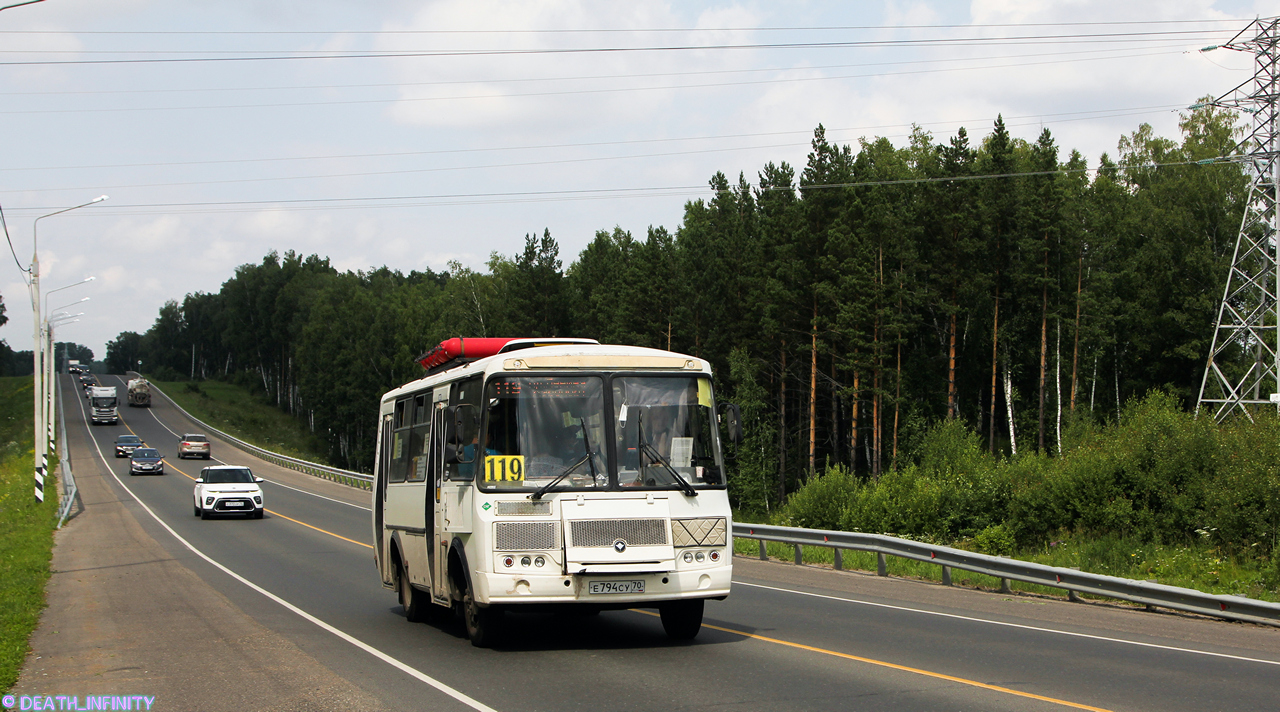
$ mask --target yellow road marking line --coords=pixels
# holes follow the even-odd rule
[[[704,623],[703,627],[766,642],[854,661],[948,681],[997,692],[1051,703],[1092,712],[1112,712],[1106,709],[1016,690],[949,675],[816,647]],[[651,616],[660,617],[657,613],[636,609],[630,609],[636,612]]]
[[[270,512],[273,516],[277,516],[317,531],[343,540],[355,544],[372,549],[375,547],[366,543],[350,539],[303,522],[278,513],[268,509],[264,511]]]

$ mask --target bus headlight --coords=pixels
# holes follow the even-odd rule
[[[522,567],[527,567],[531,565],[531,557],[527,556],[522,556],[521,563]]]
[[[545,557],[539,556],[534,559],[534,566],[539,567],[543,567],[545,564]]]
[[[703,562],[705,559],[705,554],[700,551],[695,554],[695,560],[698,562]]]
[[[683,559],[685,563],[693,563],[693,553],[689,551],[683,552]]]

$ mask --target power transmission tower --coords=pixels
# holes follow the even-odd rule
[[[1254,410],[1278,401],[1280,390],[1280,309],[1280,243],[1277,239],[1280,217],[1276,191],[1280,181],[1280,136],[1277,125],[1277,94],[1280,90],[1277,42],[1280,37],[1280,17],[1255,20],[1228,42],[1202,51],[1222,48],[1253,54],[1256,60],[1255,76],[1208,104],[1237,110],[1253,116],[1252,130],[1237,146],[1233,160],[1242,163],[1251,180],[1241,228],[1238,235],[1197,404],[1197,416],[1202,408],[1211,411],[1218,422],[1237,411],[1252,419]]]

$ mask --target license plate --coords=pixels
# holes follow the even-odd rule
[[[645,589],[644,580],[633,580],[631,581],[591,581],[589,584],[589,594],[627,594],[644,593]]]
[[[245,504],[241,502],[223,502],[223,506],[230,508],[237,508],[241,507]]]

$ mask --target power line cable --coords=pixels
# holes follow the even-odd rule
[[[245,104],[222,104],[175,106],[126,107],[59,109],[29,109],[0,111],[0,115],[24,115],[106,113],[177,111],[199,111],[268,108],[293,108],[322,106],[438,102],[477,100],[630,93],[644,91],[668,91],[766,85],[784,83],[810,82],[929,74],[945,72],[984,70],[1034,66],[1072,62],[1110,60],[1159,55],[1166,52],[1156,52],[1096,58],[1081,58],[1070,60],[1052,60],[968,67],[956,67],[859,74],[750,80],[744,81],[634,87],[614,87],[533,92],[501,93],[424,97],[409,97]]]
[[[248,87],[171,88],[153,89],[42,91],[0,92],[0,96],[75,96],[224,92],[319,90],[445,86],[482,83],[492,84],[630,79],[635,78],[653,78],[782,72],[811,71],[868,67],[914,65],[1062,56],[1123,52],[1131,50],[1110,48],[1064,52],[1042,52],[1023,54],[1004,54],[991,56],[850,63],[824,65],[708,70],[695,71],[547,77],[530,77],[506,79],[485,78],[414,82]],[[1150,47],[1146,49],[1181,49],[1185,44]]]
[[[1204,19],[1172,20],[1052,22],[1006,23],[856,25],[773,27],[607,28],[509,29],[458,30],[183,30],[0,30],[0,35],[73,34],[82,35],[224,35],[229,36],[258,35],[300,35],[304,36],[325,35],[463,35],[486,34],[577,34],[600,33],[685,33],[747,31],[771,32],[776,31],[846,31],[869,30],[1009,28],[1030,27],[1113,26],[1222,23],[1237,24],[1250,21],[1254,18],[1208,18]]]
[[[162,187],[185,187],[201,185],[233,185],[266,182],[420,174],[503,168],[514,168],[587,163],[634,159],[643,159],[701,154],[750,151],[779,148],[792,148],[809,144],[804,143],[767,144],[744,147],[738,146],[615,156],[604,156],[474,165],[340,173],[295,175],[259,178],[241,178],[214,180],[131,184],[119,184],[50,188],[27,188],[20,192],[27,193],[109,189],[113,190]],[[1083,120],[1149,113],[1148,110],[1115,114],[1086,116],[1076,120]],[[1025,124],[1006,124],[1012,127]],[[1070,121],[1074,119],[1065,119],[1060,122]]]
[[[812,135],[812,129],[799,130],[626,140],[528,145],[522,146],[501,145],[484,147],[354,154],[233,159],[64,166],[0,167],[0,172],[48,170],[74,170],[242,164],[276,162],[426,156],[557,149],[657,144],[681,142],[757,138],[791,135]],[[1184,103],[1025,115],[1006,116],[1008,122],[1017,122],[1025,119],[1042,122],[1046,119],[1055,119],[1059,122],[1136,115],[1186,108]],[[907,124],[884,124],[849,127],[829,127],[825,130],[830,134],[904,128]],[[909,125],[930,126],[962,125],[988,121],[989,117],[915,123]],[[1011,126],[1029,125],[1023,123],[1007,123]],[[1078,117],[1069,120],[1057,117]]]
[[[12,255],[19,270],[23,275],[24,282],[29,283],[27,276],[30,272],[29,268],[24,268],[17,256],[7,227],[7,223],[4,218],[3,208],[0,204],[0,226],[3,230]]]
[[[293,209],[299,207],[317,206],[323,209],[364,204],[359,207],[413,207],[472,203],[426,203],[405,205],[402,201],[474,201],[478,204],[529,202],[549,202],[574,199],[606,199],[626,197],[658,197],[670,195],[689,195],[693,191],[708,192],[707,184],[700,185],[654,186],[650,187],[466,193],[455,193],[334,198],[316,198],[150,203],[116,205],[113,209],[97,210],[94,214],[107,215],[134,214],[127,209],[184,208],[209,208],[213,207]],[[1086,168],[1077,169],[1059,168],[1053,170],[955,176],[949,176],[786,186],[763,189],[769,191],[798,191],[964,182],[1057,175],[1098,173],[1104,168]],[[1234,165],[1239,169],[1240,156],[1226,156],[1211,159],[1113,166],[1107,168],[1121,171],[1186,166]],[[725,191],[708,191],[714,194],[735,194],[735,187]],[[27,212],[47,209],[33,207],[23,209]],[[367,205],[378,202],[387,203],[383,205]],[[748,185],[759,192],[760,187]]]
[[[0,62],[0,66],[38,66],[255,62],[348,59],[375,59],[510,56],[647,53],[733,50],[828,49],[939,46],[989,46],[993,45],[1107,43],[1123,42],[1162,41],[1174,35],[1211,42],[1214,37],[1204,31],[1172,31],[1168,32],[1068,35],[1033,35],[1006,37],[945,38],[824,42],[763,43],[621,47],[539,48],[472,50],[385,51],[381,52],[351,51],[336,51],[308,54],[260,54],[252,56],[172,57],[66,60],[33,60]]]

